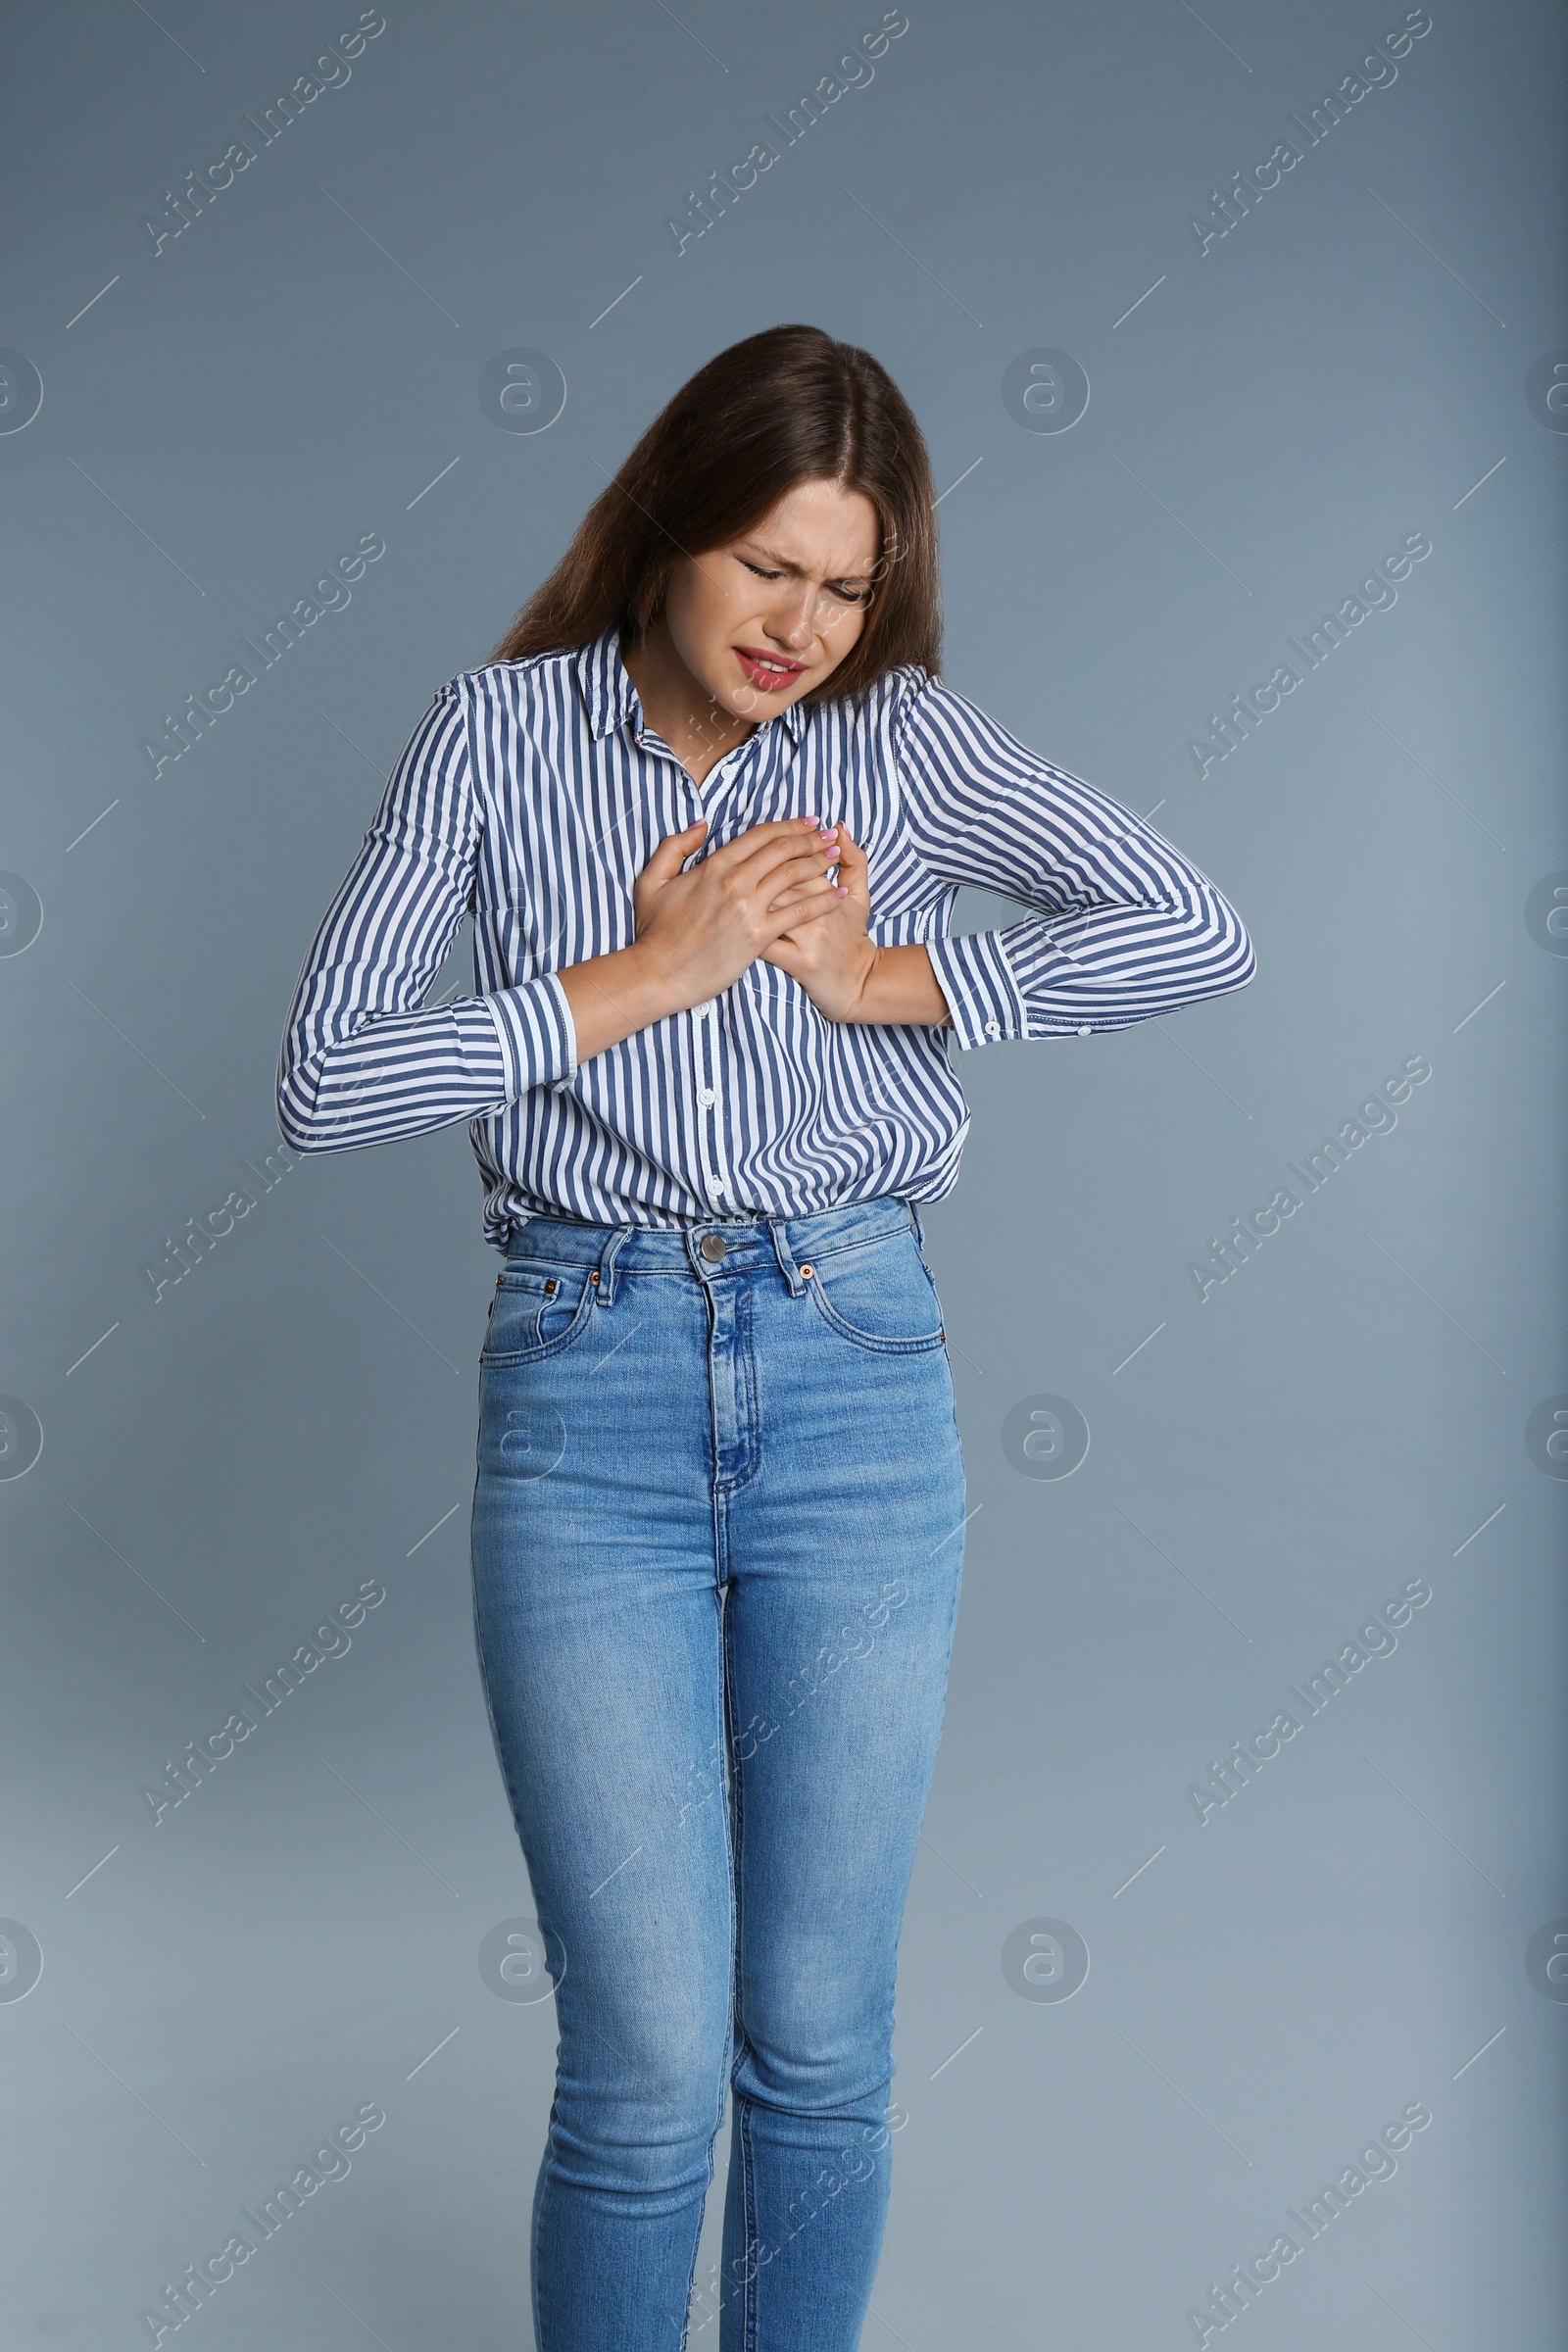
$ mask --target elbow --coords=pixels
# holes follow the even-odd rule
[[[325,1147],[314,1127],[292,1115],[280,1097],[278,1105],[276,1125],[281,1138],[290,1152],[299,1156],[306,1156],[321,1152]]]
[[[278,1132],[289,1151],[300,1156],[321,1153],[332,1149],[332,1140],[326,1131],[329,1123],[322,1119],[318,1111],[315,1086],[301,1069],[286,1069],[279,1078],[275,1096],[275,1109]]]
[[[1256,951],[1249,930],[1235,906],[1210,884],[1205,894],[1208,904],[1194,908],[1193,934],[1194,954],[1210,974],[1213,994],[1229,993],[1249,985],[1256,971]]]
[[[1171,971],[1179,1001],[1195,1002],[1238,991],[1252,981],[1256,968],[1256,952],[1250,935],[1235,908],[1211,886],[1188,906],[1176,926]]]
[[[1256,953],[1251,937],[1239,917],[1234,917],[1235,934],[1232,975],[1228,984],[1231,989],[1239,989],[1249,984],[1256,973]]]

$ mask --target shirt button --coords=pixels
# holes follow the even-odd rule
[[[985,1023],[985,1033],[988,1037],[997,1038],[1001,1036],[1001,1024],[994,1019]]]
[[[1092,1033],[1089,1025],[1079,1027],[1077,1034],[1081,1037],[1087,1037]]]
[[[707,1107],[711,1106],[717,1101],[716,1092],[712,1088],[703,1087],[698,1090],[697,1100],[702,1106]]]
[[[699,1004],[690,1008],[693,1018],[702,1021],[710,1020],[714,1013],[715,1007],[714,1003],[710,1000]]]

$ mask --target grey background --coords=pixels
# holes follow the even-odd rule
[[[3,152],[14,235],[0,336],[42,373],[42,411],[0,451],[12,525],[3,640],[11,714],[0,860],[39,895],[41,933],[3,959],[7,1292],[0,1387],[39,1416],[42,1456],[4,1485],[6,1858],[0,1908],[41,1945],[42,1978],[1,2011],[9,2344],[146,2343],[138,2315],[365,2100],[388,2122],[190,2325],[227,2347],[526,2344],[526,2212],[548,2109],[554,2013],[495,1998],[475,1964],[486,1932],[530,1906],[475,1675],[466,1555],[479,1341],[493,1271],[466,1132],[298,1164],[156,1305],[142,1267],[276,1145],[271,1091],[281,1019],[312,931],[433,687],[483,657],[654,410],[712,351],[774,320],[808,318],[875,350],[914,404],[942,485],[949,677],[1040,750],[1154,818],[1236,901],[1260,958],[1250,989],[1116,1037],[968,1056],[974,1124],[959,1188],[927,1221],[955,1356],[973,1506],[947,1731],[902,1948],[895,2195],[866,2346],[1178,2347],[1187,2313],[1411,2101],[1434,2122],[1236,2325],[1273,2352],[1561,2342],[1564,2009],[1526,1975],[1528,1938],[1565,1911],[1560,1486],[1525,1450],[1531,1410],[1564,1389],[1561,1002],[1568,966],[1526,928],[1530,889],[1568,862],[1560,805],[1563,440],[1527,407],[1526,371],[1568,338],[1561,257],[1563,19],[1546,6],[1445,7],[1397,72],[1205,254],[1186,224],[1405,14],[1348,6],[935,4],[716,226],[678,257],[662,222],[881,14],[727,0],[411,10],[156,259],[140,222],[358,12],[161,3],[13,13]],[[1200,780],[1186,741],[1411,531],[1434,553],[1240,751]],[[1433,1600],[1241,1797],[1200,1825],[1185,1790],[1413,1576]],[[368,531],[388,553],[203,741],[154,782],[139,741]],[[1411,1054],[1434,1075],[1240,1273],[1200,1301],[1185,1266]],[[368,1577],[388,1594],[353,1641],[156,1829],[138,1793]],[[549,353],[569,395],[547,434],[497,431],[475,393],[486,361],[515,344]],[[1093,391],[1070,433],[1022,431],[1000,397],[1007,364],[1040,345],[1070,352]],[[1006,1413],[1041,1392],[1071,1399],[1092,1441],[1070,1479],[1020,1477],[1001,1446]],[[1002,1971],[1006,1937],[1043,1916],[1069,1923],[1092,1962],[1070,2001],[1021,1999]]]

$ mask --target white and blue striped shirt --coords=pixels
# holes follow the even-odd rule
[[[644,717],[612,631],[581,649],[465,671],[439,690],[396,764],[359,855],[317,930],[288,1016],[277,1075],[283,1140],[301,1153],[368,1146],[466,1119],[485,1187],[484,1238],[504,1248],[509,1227],[540,1212],[658,1228],[754,1214],[796,1216],[883,1195],[931,1201],[953,1187],[969,1116],[949,1049],[1116,1029],[1247,984],[1255,955],[1240,916],[1204,874],[1133,810],[1033,754],[969,702],[914,664],[890,670],[859,701],[792,707],[761,725],[698,785]],[[868,855],[874,942],[926,944],[953,1026],[833,1024],[791,975],[758,959],[720,997],[660,1020],[581,1064],[559,969],[632,944],[634,881],[660,840],[707,816],[706,854],[760,822],[804,813],[843,822]],[[955,895],[964,883],[1007,895],[1039,912],[999,929],[950,937]],[[466,912],[473,916],[473,994],[431,1006],[423,1003]]]

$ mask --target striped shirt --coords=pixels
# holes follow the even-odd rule
[[[645,719],[613,631],[577,650],[466,670],[439,689],[395,765],[360,853],[318,927],[289,1011],[277,1074],[278,1127],[299,1153],[364,1147],[467,1120],[484,1186],[483,1235],[504,1249],[509,1228],[539,1212],[664,1229],[730,1216],[802,1215],[886,1195],[929,1202],[954,1186],[969,1115],[949,1050],[1115,1030],[1247,984],[1255,964],[1249,933],[1219,889],[1135,811],[1034,754],[958,693],[915,664],[890,670],[858,699],[789,708],[761,724],[699,785]],[[843,823],[869,856],[872,941],[925,944],[952,1016],[950,1026],[830,1023],[790,974],[758,959],[719,997],[661,1019],[581,1064],[560,969],[632,944],[634,881],[660,840],[706,816],[705,854],[765,820],[808,814]],[[1005,894],[1033,910],[1027,918],[962,937],[948,928],[960,884]],[[424,1003],[466,912],[472,916],[473,993]]]

